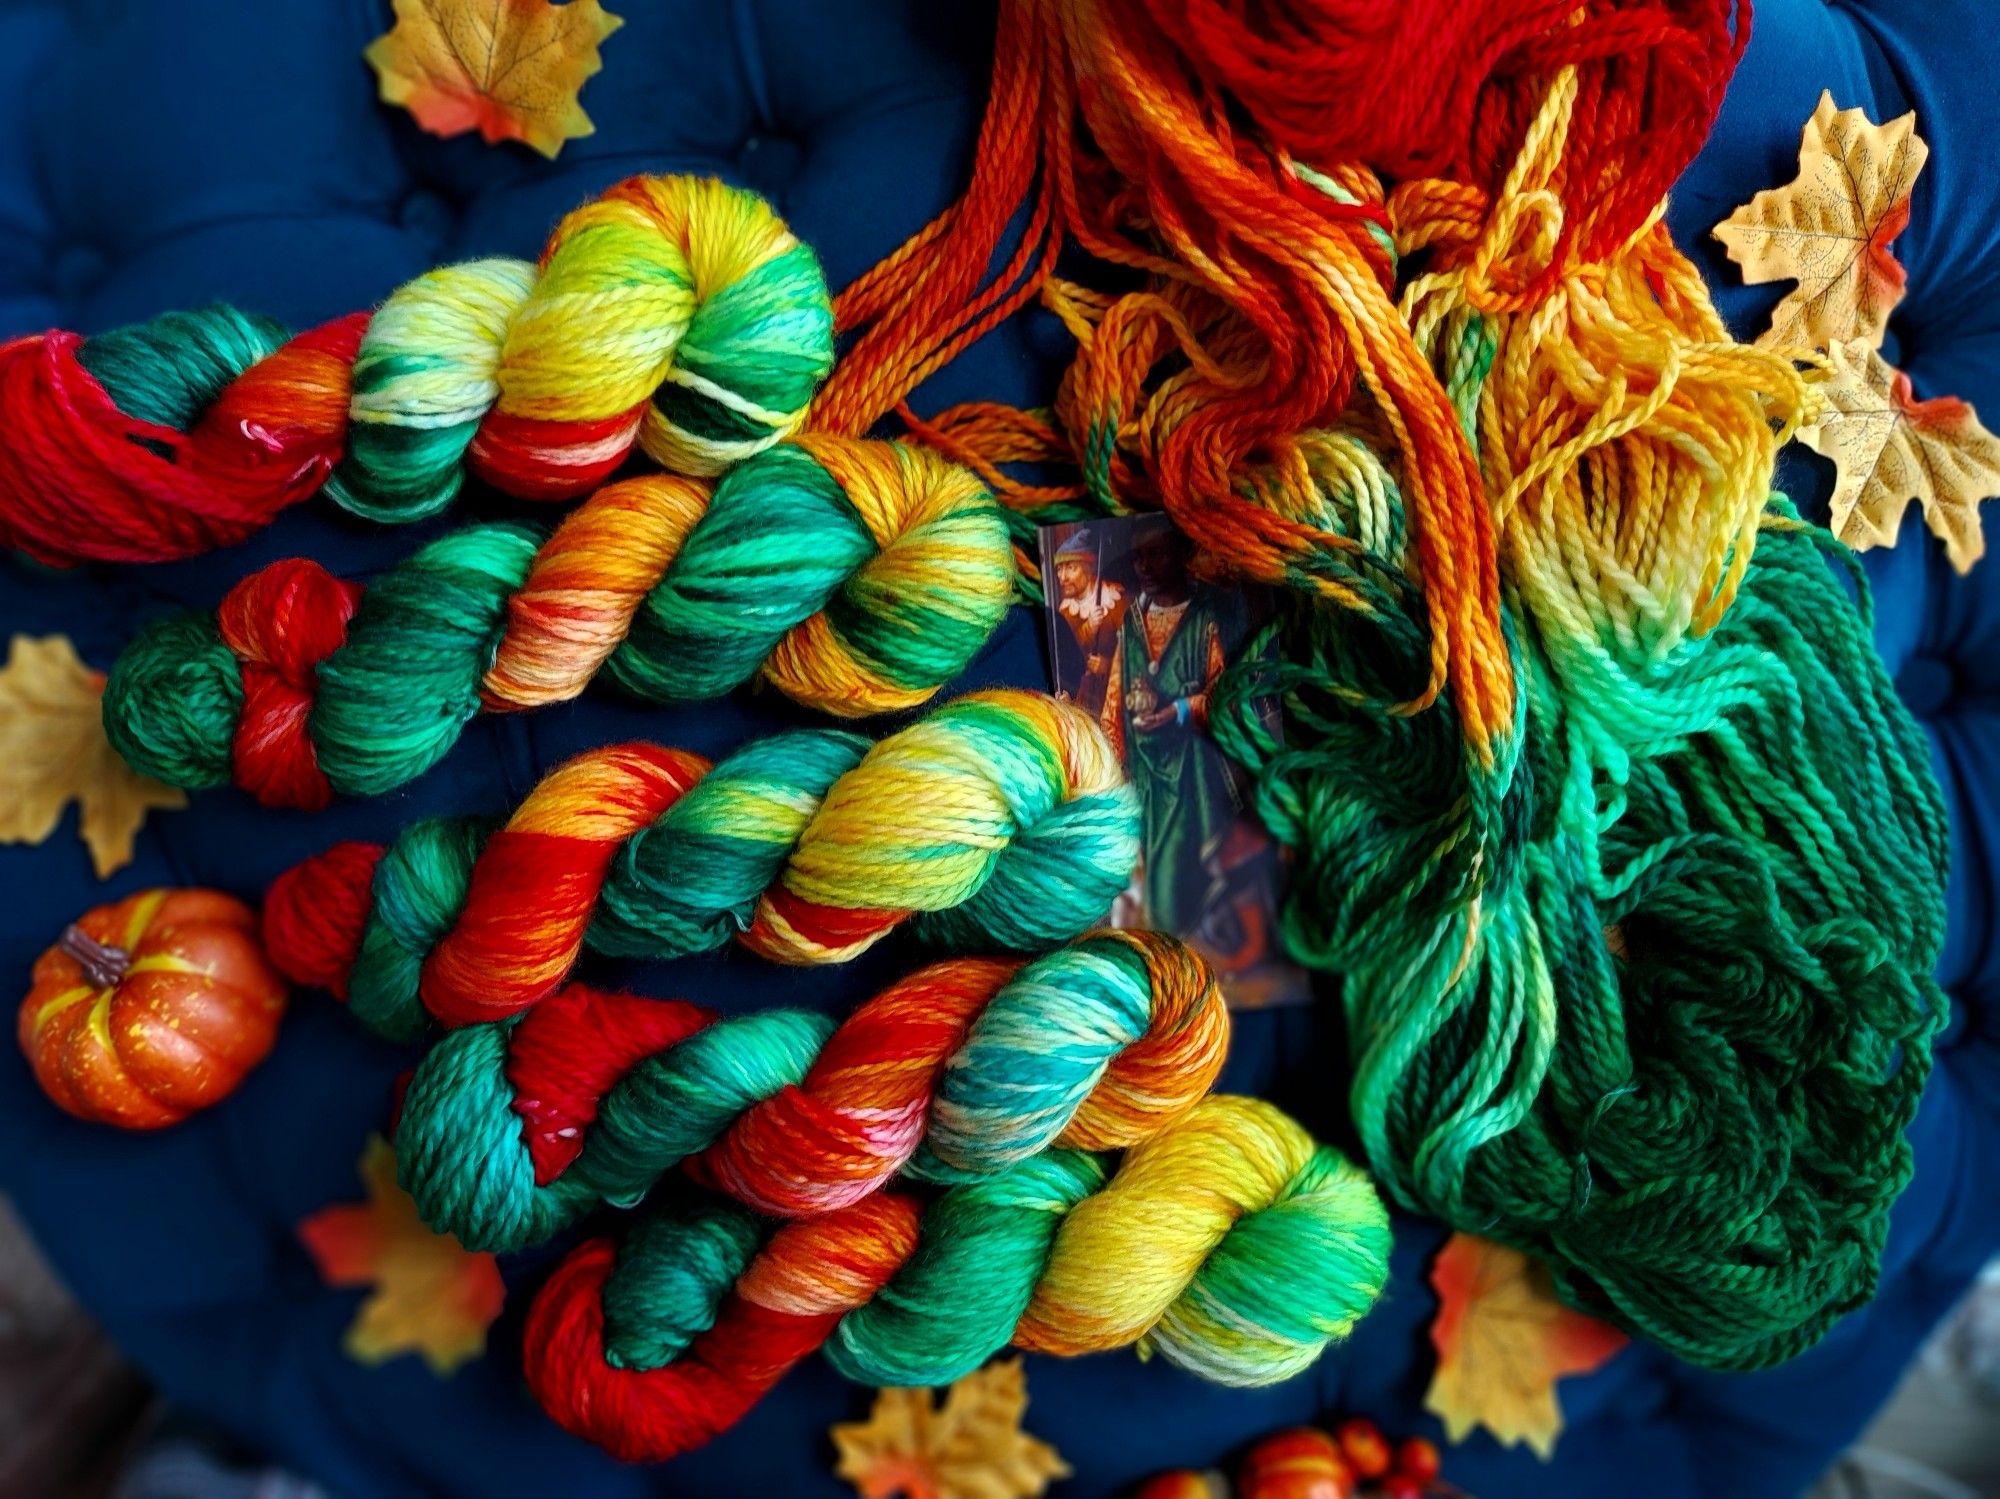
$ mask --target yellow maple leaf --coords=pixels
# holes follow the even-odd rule
[[[1543,1459],[1550,1458],[1563,1425],[1554,1385],[1560,1377],[1593,1371],[1626,1344],[1626,1336],[1615,1328],[1563,1306],[1555,1296],[1546,1270],[1514,1249],[1455,1233],[1433,1263],[1431,1277],[1440,1305],[1430,1333],[1439,1359],[1425,1398],[1425,1407],[1442,1418],[1450,1441],[1461,1442],[1476,1425],[1484,1427],[1505,1446],[1524,1441]]]
[[[837,1474],[851,1482],[864,1499],[1026,1499],[1043,1494],[1050,1482],[1071,1472],[1053,1448],[1020,1430],[1028,1400],[1024,1370],[1019,1358],[995,1363],[962,1378],[950,1387],[940,1408],[929,1390],[886,1389],[879,1392],[867,1422],[835,1425],[830,1432],[838,1453]]]
[[[369,1195],[366,1203],[338,1204],[320,1210],[299,1225],[298,1234],[329,1286],[373,1286],[346,1336],[345,1348],[356,1361],[373,1365],[405,1352],[417,1352],[440,1378],[483,1351],[489,1328],[500,1312],[506,1292],[493,1254],[467,1252],[453,1236],[437,1234],[423,1223],[411,1198],[398,1186],[393,1148],[378,1134],[369,1140],[357,1169]]]
[[[557,6],[548,0],[395,0],[396,26],[368,46],[364,56],[378,74],[381,100],[406,108],[424,130],[446,138],[477,128],[487,143],[517,139],[553,159],[566,140],[591,134],[594,128],[578,100],[583,83],[602,68],[598,45],[623,23],[593,0],[570,0]]]
[[[1856,550],[1893,544],[1910,501],[1918,501],[1928,527],[1943,540],[1954,568],[1963,573],[1984,553],[1978,502],[2000,495],[2000,442],[1981,424],[1972,405],[1950,396],[1917,401],[1908,378],[1862,341],[1836,343],[1829,352],[1831,378],[1819,386],[1823,411],[1817,421],[1799,431],[1798,439],[1836,464],[1837,479],[1830,503],[1830,528]]]
[[[1713,230],[1750,284],[1795,278],[1798,284],[1775,308],[1771,325],[1757,341],[1760,346],[1828,349],[1836,341],[1862,339],[1872,348],[1881,346],[1890,312],[1903,296],[1907,277],[1889,246],[1909,223],[1911,191],[1930,148],[1916,133],[1914,112],[1878,126],[1861,109],[1837,110],[1827,92],[1803,130],[1798,178],[1785,186],[1760,192]]]
[[[100,702],[104,677],[82,664],[66,636],[12,638],[7,664],[0,671],[0,843],[40,844],[48,838],[71,799],[80,803],[80,835],[89,849],[97,876],[102,879],[131,861],[136,836],[149,810],[185,807],[185,793],[133,772],[111,747],[102,729]]]

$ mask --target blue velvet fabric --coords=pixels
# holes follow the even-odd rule
[[[0,336],[56,325],[87,331],[220,298],[304,325],[353,309],[439,261],[483,253],[533,254],[560,213],[627,173],[686,170],[719,174],[769,194],[842,285],[951,199],[963,181],[985,86],[991,7],[960,0],[631,0],[584,100],[598,130],[549,164],[521,150],[433,140],[377,101],[361,49],[389,23],[387,0],[0,0]],[[542,1419],[518,1382],[518,1319],[548,1257],[510,1261],[511,1300],[488,1357],[440,1382],[412,1358],[363,1369],[339,1349],[359,1294],[323,1288],[292,1232],[307,1213],[357,1194],[354,1163],[411,1054],[365,1038],[324,996],[302,995],[273,1057],[223,1108],[158,1136],[137,1137],[68,1121],[40,1098],[13,1047],[0,1047],[0,1176],[56,1265],[120,1344],[171,1395],[354,1499],[559,1494],[583,1499],[838,1494],[824,1428],[867,1400],[815,1360],[712,1447],[660,1469],[624,1468]],[[1792,1366],[1748,1377],[1698,1373],[1642,1347],[1561,1390],[1570,1425],[1551,1466],[1478,1437],[1447,1456],[1451,1477],[1477,1494],[1778,1495],[1797,1490],[1859,1429],[1921,1339],[2000,1240],[2000,1037],[1993,850],[2000,814],[2000,563],[1957,579],[1930,538],[1912,534],[1873,558],[1880,647],[1929,734],[1952,814],[1951,937],[1941,970],[1956,1012],[1914,1135],[1917,1177],[1898,1208],[1880,1298]],[[1782,288],[1742,289],[1705,230],[1755,190],[1790,178],[1799,133],[1823,86],[1881,119],[1914,107],[1933,151],[1901,249],[1911,280],[1890,348],[1925,395],[1957,393],[2000,421],[2000,245],[1987,0],[1762,0],[1752,45],[1713,140],[1675,196],[1673,224],[1702,260],[1740,331],[1752,331]],[[152,883],[211,884],[255,897],[274,873],[340,837],[382,838],[419,814],[504,808],[568,753],[613,739],[647,736],[713,753],[791,718],[767,697],[661,712],[597,691],[571,707],[477,724],[445,762],[399,795],[311,816],[264,811],[231,790],[149,823],[136,862],[104,886],[93,880],[71,819],[45,847],[0,849],[0,996],[22,992],[31,958],[77,910]],[[1112,1495],[1164,1465],[1209,1465],[1260,1434],[1331,1411],[1367,1411],[1393,1430],[1423,1430],[1435,1226],[1401,1221],[1391,1290],[1378,1311],[1311,1375],[1266,1392],[1224,1392],[1131,1356],[1031,1361],[1032,1422],[1076,1467],[1065,1494]],[[213,605],[234,579],[277,557],[302,554],[365,577],[436,531],[375,529],[309,502],[246,546],[182,564],[54,576],[0,560],[0,632],[67,632],[90,662],[107,664],[141,621],[173,606]],[[1333,1139],[1346,1136],[1334,1016],[1298,1010],[1243,1019],[1224,1083],[1277,1097]],[[891,946],[853,969],[797,974],[730,958],[598,974],[731,1009],[798,1001],[844,1009],[907,960]],[[1063,342],[1049,323],[1020,319],[933,380],[918,402],[1046,396]],[[967,682],[1044,682],[1037,622],[1018,610]],[[1808,502],[1828,488],[1819,460],[1796,453],[1785,483]]]

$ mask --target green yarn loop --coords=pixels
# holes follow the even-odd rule
[[[276,321],[219,303],[202,309],[168,312],[151,319],[95,335],[78,345],[77,358],[125,415],[179,432],[189,431],[222,390],[251,366],[273,353],[287,341],[290,333]]]

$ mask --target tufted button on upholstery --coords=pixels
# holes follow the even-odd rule
[[[89,244],[69,244],[58,249],[52,261],[50,277],[52,288],[57,295],[64,297],[79,296],[92,290],[101,283],[111,264],[104,252]]]
[[[744,183],[780,204],[788,187],[797,176],[804,157],[803,147],[796,140],[775,134],[751,134],[745,140],[737,156],[736,169]]]
[[[1915,654],[1906,660],[1896,678],[1897,690],[1912,714],[1921,719],[1935,718],[1947,710],[1959,691],[1958,673],[1951,661],[1932,655]]]
[[[450,201],[437,191],[422,187],[411,190],[401,201],[396,210],[397,222],[406,230],[431,245],[441,245],[449,238],[457,223],[458,213]]]

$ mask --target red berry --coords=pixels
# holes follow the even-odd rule
[[[1399,1443],[1394,1462],[1394,1472],[1416,1479],[1420,1483],[1427,1484],[1438,1478],[1441,1470],[1440,1454],[1434,1443],[1422,1437],[1410,1437]]]
[[[1336,1432],[1341,1452],[1350,1467],[1363,1479],[1377,1479],[1389,1471],[1392,1458],[1390,1446],[1377,1424],[1364,1417],[1355,1417],[1341,1423]]]
[[[1402,1472],[1394,1472],[1384,1479],[1376,1492],[1383,1499],[1424,1499],[1429,1490],[1426,1481]]]

